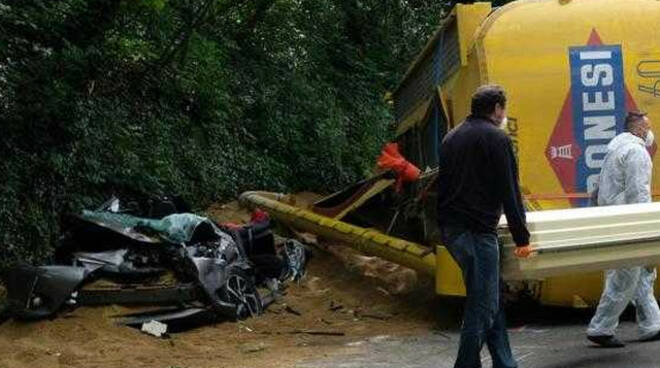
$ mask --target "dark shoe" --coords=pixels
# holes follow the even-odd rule
[[[608,348],[618,348],[623,347],[626,345],[625,344],[613,336],[595,336],[587,335],[588,340],[589,340],[603,347]]]

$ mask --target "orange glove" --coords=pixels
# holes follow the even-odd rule
[[[397,192],[400,192],[403,182],[414,181],[418,179],[420,175],[420,170],[415,166],[406,160],[399,152],[397,143],[387,143],[384,147],[378,160],[378,166],[382,169],[390,169],[397,173],[397,177],[396,188]]]
[[[528,257],[535,255],[534,250],[531,245],[526,245],[524,246],[519,246],[515,247],[514,252],[515,256],[519,258],[530,258]]]

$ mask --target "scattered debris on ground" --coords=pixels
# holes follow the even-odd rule
[[[433,296],[429,285],[417,285],[409,294],[399,295],[385,294],[382,290],[389,289],[382,276],[365,277],[358,268],[346,268],[343,261],[325,251],[317,251],[307,266],[307,275],[298,283],[290,283],[282,295],[261,316],[240,321],[227,321],[172,335],[167,339],[159,339],[115,324],[115,317],[145,312],[148,308],[113,305],[77,308],[53,320],[45,320],[28,323],[12,320],[0,325],[0,367],[8,368],[32,366],[97,367],[109,368],[130,366],[135,367],[225,368],[294,367],[298,361],[359,351],[365,347],[351,343],[381,336],[408,336],[430,331],[435,322]],[[207,212],[207,216],[217,222],[244,222],[250,220],[250,216],[233,203],[213,206]],[[327,243],[321,238],[318,243],[323,247],[339,245]],[[300,314],[288,312],[286,307]]]
[[[384,284],[379,280],[368,278],[344,268],[340,261],[328,254],[318,254],[309,263],[307,276],[300,284],[294,283],[286,290],[286,294],[258,317],[236,322],[223,322],[172,335],[170,339],[157,339],[135,330],[116,325],[113,317],[143,310],[143,308],[116,306],[81,307],[59,318],[28,323],[12,320],[0,326],[0,368],[33,367],[56,367],[63,361],[62,367],[98,367],[109,368],[132,367],[233,368],[291,368],[299,361],[326,355],[349,353],[365,347],[346,345],[381,335],[407,336],[428,332],[435,322],[430,289],[419,289],[408,295],[385,296],[376,289]],[[392,318],[385,320],[361,317],[356,311],[374,311],[390,313]],[[341,332],[345,335],[315,335],[291,332],[306,331]],[[328,291],[318,294],[318,283],[308,283],[317,276]],[[286,304],[301,312],[300,316],[285,312]],[[330,310],[331,302],[343,308]]]

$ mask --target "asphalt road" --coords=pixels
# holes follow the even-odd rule
[[[512,322],[517,326],[509,329],[513,349],[520,368],[655,368],[660,367],[660,341],[652,342],[638,342],[636,325],[628,313],[619,327],[618,337],[628,344],[624,348],[614,349],[606,349],[597,347],[585,339],[585,329],[591,312],[580,312],[545,310],[537,310],[535,318],[522,317],[520,322]],[[342,353],[300,363],[297,368],[452,368],[459,338],[457,326],[451,328],[439,329],[424,335],[404,337],[386,336],[379,336],[366,340],[350,342]],[[482,356],[483,368],[491,367],[490,357],[485,347]]]

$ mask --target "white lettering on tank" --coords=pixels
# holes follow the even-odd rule
[[[590,99],[589,92],[582,92],[583,108],[584,111],[595,111],[614,110],[615,106],[614,91],[608,91],[606,101],[603,101],[603,92],[597,91],[599,92],[593,92],[593,101]]]
[[[583,51],[579,53],[581,61],[582,60],[593,60],[608,59],[612,59],[612,52],[610,51]]]
[[[590,64],[581,66],[581,79],[583,86],[594,87],[598,85],[600,80],[602,86],[608,86],[612,85],[614,79],[613,70],[612,66],[608,64],[598,64],[594,66]]]
[[[602,139],[611,139],[615,137],[616,133],[616,120],[615,116],[594,116],[592,117],[585,117],[584,120],[585,129],[584,133],[585,139],[589,140]]]
[[[588,168],[594,169],[598,169],[602,168],[602,166],[607,149],[607,145],[588,145],[585,151],[586,164]],[[602,156],[599,158],[595,157],[597,154]]]

